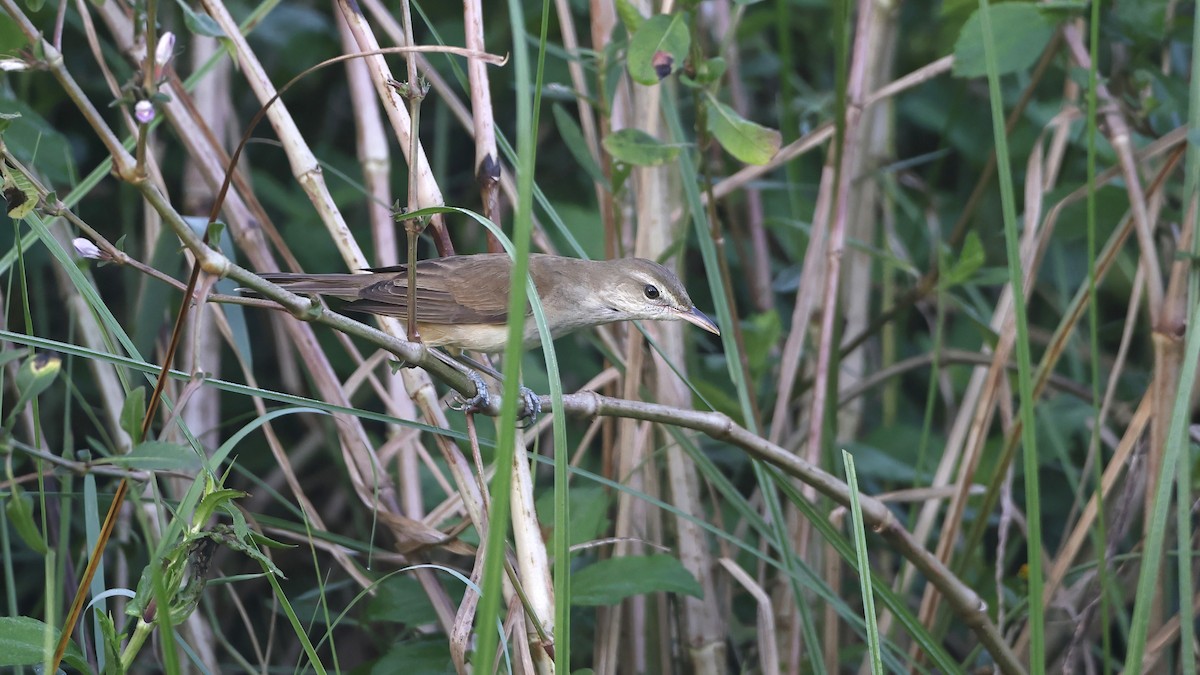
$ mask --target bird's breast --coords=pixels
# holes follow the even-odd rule
[[[490,353],[502,352],[507,342],[508,329],[506,324],[421,324],[419,328],[422,341],[429,345],[437,347],[446,347]]]
[[[446,347],[490,353],[497,353],[503,351],[508,341],[508,324],[436,324],[420,323],[419,328],[422,341],[431,346],[438,347]],[[533,317],[526,317],[524,332],[523,347],[527,349],[540,344],[540,337]],[[556,338],[583,326],[573,325],[559,325],[552,328],[552,338]]]

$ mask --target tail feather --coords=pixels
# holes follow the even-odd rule
[[[267,273],[259,275],[265,280],[277,284],[294,293],[323,295],[350,300],[356,300],[370,275],[349,274],[345,273],[317,274]]]

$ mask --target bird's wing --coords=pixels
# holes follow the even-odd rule
[[[418,262],[416,273],[416,318],[419,322],[438,324],[460,324],[467,323],[500,324],[506,323],[510,266],[507,256],[500,254],[431,259]],[[359,295],[360,299],[349,306],[352,310],[394,315],[407,315],[407,278],[406,273],[398,273],[395,277],[371,285],[363,289]]]

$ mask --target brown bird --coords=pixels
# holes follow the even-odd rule
[[[578,329],[624,320],[684,320],[719,336],[718,326],[695,307],[677,276],[667,268],[650,260],[629,258],[601,262],[534,253],[529,260],[529,271],[541,300],[550,332],[556,338]],[[427,345],[483,352],[502,352],[507,340],[507,317],[511,262],[506,254],[476,254],[422,260],[416,264],[416,323],[422,339]],[[329,296],[351,301],[344,309],[407,319],[408,285],[407,265],[372,270],[366,274],[262,274],[263,278],[296,293]],[[536,326],[530,318],[525,325],[524,343],[527,348],[540,342]]]

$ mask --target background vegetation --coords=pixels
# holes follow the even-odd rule
[[[52,660],[62,625],[71,625],[62,668],[87,672],[488,672],[499,644],[501,669],[618,672],[1196,672],[1195,503],[1190,422],[1197,360],[1196,202],[1194,4],[946,3],[702,2],[404,3],[0,1],[0,119],[6,199],[3,380],[0,665],[23,667]],[[471,384],[402,339],[398,322],[362,326],[261,282],[253,271],[343,271],[430,256],[498,247],[474,212],[501,224],[521,261],[531,248],[597,258],[635,255],[668,261],[723,330],[720,339],[675,325],[611,326],[524,356],[521,377],[553,410],[525,430],[515,426],[516,351],[506,355],[503,403],[484,418],[446,409]],[[231,150],[251,134],[227,195],[221,191]],[[290,314],[235,298],[238,285],[284,304]],[[422,47],[328,63],[381,45]],[[444,204],[456,207],[397,222],[392,214]],[[85,569],[97,541],[108,539],[93,581]],[[70,610],[81,580],[86,604],[78,622]],[[174,365],[160,395],[153,387],[162,364]],[[223,225],[204,226],[215,202]]]

